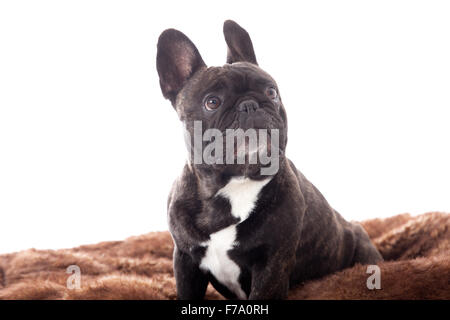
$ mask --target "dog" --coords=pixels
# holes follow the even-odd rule
[[[361,226],[347,221],[331,207],[319,191],[294,165],[285,155],[287,140],[287,116],[275,80],[258,66],[252,43],[248,33],[234,21],[226,20],[223,29],[228,50],[226,64],[221,67],[207,67],[197,49],[188,37],[176,29],[166,29],[159,37],[157,47],[157,69],[163,96],[170,101],[183,124],[189,153],[188,160],[180,176],[174,183],[168,199],[167,212],[169,230],[174,241],[174,271],[178,299],[203,299],[209,282],[227,299],[285,299],[289,289],[307,280],[321,277],[356,264],[375,264],[383,259]],[[231,157],[218,152],[223,143],[222,137],[228,134],[228,130],[268,130],[266,143],[255,147],[250,145],[251,134],[238,141],[234,137],[226,148],[227,152],[232,146]],[[271,155],[276,165],[251,160],[255,154],[262,155],[263,151]],[[214,153],[209,149],[213,161],[203,161],[202,153],[216,141]],[[235,163],[237,155],[243,155],[243,161]],[[197,139],[197,146],[192,147],[192,141]],[[199,142],[198,133],[203,139]]]

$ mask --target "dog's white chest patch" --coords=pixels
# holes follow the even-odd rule
[[[236,224],[229,226],[210,235],[210,239],[206,242],[202,244],[207,247],[205,255],[200,264],[200,268],[210,271],[219,282],[231,291],[236,294],[239,299],[248,299],[244,291],[243,291],[239,282],[239,278],[241,271],[239,267],[228,255],[228,251],[239,244],[236,241]],[[261,189],[272,179],[268,178],[260,181],[252,180],[245,178],[232,178],[228,184],[218,191],[216,195],[222,196],[228,199],[231,205],[231,213],[234,217],[241,218],[239,223],[247,219],[254,207]]]

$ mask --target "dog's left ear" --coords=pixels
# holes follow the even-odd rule
[[[257,62],[253,47],[253,45],[249,35],[246,30],[241,27],[235,22],[231,20],[227,20],[224,24],[223,30],[226,42],[228,47],[227,59],[227,63],[231,64],[235,62],[249,62],[257,65]]]

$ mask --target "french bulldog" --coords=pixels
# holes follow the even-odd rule
[[[186,35],[174,29],[167,29],[160,35],[157,46],[157,69],[163,96],[170,101],[183,124],[189,153],[188,160],[180,176],[174,183],[168,199],[168,226],[175,244],[173,258],[178,299],[203,299],[209,282],[227,299],[285,299],[289,289],[307,280],[321,277],[356,264],[375,264],[383,259],[361,226],[347,221],[330,206],[322,194],[294,165],[285,155],[287,140],[287,117],[276,81],[258,66],[251,39],[246,31],[232,20],[226,20],[223,29],[228,50],[226,64],[221,67],[207,67],[197,49]],[[235,160],[237,154],[244,155],[244,162],[224,161],[226,155],[211,153],[216,162],[195,160],[198,147],[192,147],[192,137],[201,134],[200,148],[206,148],[214,142],[223,143],[219,138],[230,130],[266,130],[269,142],[250,149],[248,135],[239,143],[233,138],[231,158]],[[250,160],[250,154],[260,154],[261,149],[278,160],[274,170],[266,170],[270,164]],[[203,136],[209,130],[213,130],[213,135]]]

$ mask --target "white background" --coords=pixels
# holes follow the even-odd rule
[[[450,211],[449,127],[450,111],[450,7],[449,1],[269,1],[184,1],[177,3],[166,1],[1,1],[0,6],[0,253],[29,248],[57,248],[117,239],[166,228],[166,198],[172,182],[183,166],[185,155],[180,123],[169,102],[162,98],[155,66],[157,37],[165,28],[174,27],[186,33],[198,47],[208,65],[224,65],[226,50],[221,29],[224,19],[234,19],[250,32],[260,66],[277,79],[289,119],[288,155],[345,218],[359,220],[408,212],[417,214],[435,210]]]

